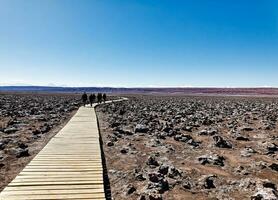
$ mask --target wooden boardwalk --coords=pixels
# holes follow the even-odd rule
[[[103,172],[98,126],[94,107],[80,107],[76,114],[70,120],[63,129],[52,138],[49,142],[34,158],[0,194],[0,200],[40,200],[69,199],[96,199],[101,200],[105,199]]]

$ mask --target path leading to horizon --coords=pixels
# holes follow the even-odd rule
[[[92,107],[80,107],[77,112],[64,127],[49,142],[34,158],[0,194],[0,200],[19,200],[74,199],[96,199],[100,200],[105,199],[103,172],[102,154],[100,145],[100,141],[97,120],[94,107]]]

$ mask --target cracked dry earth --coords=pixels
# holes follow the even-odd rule
[[[278,183],[278,129],[277,125],[278,109],[278,99],[273,97],[241,97],[169,96],[136,95],[128,96],[129,100],[111,104],[101,105],[97,109],[111,189],[113,199],[118,200],[128,199],[133,200],[156,200],[165,199],[170,200],[199,199],[240,200],[244,199],[261,200],[273,200],[278,199],[277,189]]]
[[[32,94],[28,93],[24,94],[20,93],[11,93],[5,94],[1,93],[0,96],[0,191],[21,171],[44,146],[65,124],[79,107],[80,99],[80,95],[54,94]]]

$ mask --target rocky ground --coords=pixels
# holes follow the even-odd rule
[[[80,100],[80,95],[52,94],[2,94],[0,96],[0,191],[14,178],[35,155],[40,151],[50,138],[58,132],[58,130],[62,128],[65,123],[74,113],[79,106]]]
[[[273,200],[278,199],[277,187],[278,183],[278,129],[277,125],[278,109],[278,98],[240,97],[218,97],[146,96],[128,96],[129,101],[103,105],[97,107],[97,113],[99,120],[110,183],[113,199],[118,200],[130,199],[143,200],[155,200],[166,199],[170,200],[199,199],[224,199],[229,200],[234,199]]]

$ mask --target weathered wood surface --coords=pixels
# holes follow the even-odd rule
[[[62,128],[35,157],[0,194],[0,200],[34,200],[75,199],[96,199],[101,200],[105,199],[103,172],[99,134],[94,106],[92,107],[88,106],[84,107],[80,107],[76,114],[70,120],[63,129]]]

